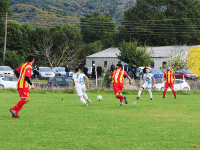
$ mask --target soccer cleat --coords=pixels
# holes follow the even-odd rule
[[[15,118],[20,118],[20,116],[16,114],[14,110],[10,109],[8,110],[12,113],[12,117]]]
[[[92,103],[91,102],[88,98],[88,101],[87,99],[88,103]]]
[[[86,108],[88,105],[88,103],[86,103],[85,106]]]
[[[139,100],[139,97],[138,97],[134,100]]]
[[[124,98],[123,96],[123,99],[125,102],[126,105],[128,103],[125,96]]]
[[[164,96],[163,99],[165,98]]]
[[[176,99],[176,98],[177,97],[173,98]]]
[[[121,103],[120,106],[123,106],[125,104]]]
[[[153,101],[153,98],[149,99]]]

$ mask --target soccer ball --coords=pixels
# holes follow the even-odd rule
[[[104,98],[100,95],[97,96],[97,101],[100,101]]]

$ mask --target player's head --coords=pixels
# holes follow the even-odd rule
[[[119,68],[122,68],[122,64],[117,64],[118,69]]]
[[[149,73],[150,71],[150,69],[148,68],[146,68],[146,73]]]
[[[169,71],[170,70],[170,66],[167,66],[167,70]]]
[[[27,57],[27,61],[33,63],[34,61],[34,56],[30,55]]]
[[[75,70],[76,72],[80,72],[80,68],[78,67],[76,67]]]

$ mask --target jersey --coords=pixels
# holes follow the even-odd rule
[[[128,77],[129,77],[127,73],[123,70],[121,69],[116,69],[118,70],[114,70],[111,74],[110,76],[112,76],[113,81],[111,81],[115,84],[116,83],[123,83],[123,79],[124,75]]]
[[[86,75],[82,73],[78,72],[76,72],[72,77],[71,81],[72,80],[73,80],[75,84],[75,88],[76,86],[85,85],[84,78],[85,80]]]
[[[163,77],[166,78],[166,83],[173,83],[173,79],[175,76],[174,72],[170,70],[171,71],[167,71],[165,72]]]
[[[27,78],[28,76],[30,80],[31,77],[32,67],[32,65],[28,62],[23,64],[17,69],[15,70],[19,73],[20,73],[19,79],[17,85],[18,90],[20,88],[28,88],[29,86],[28,82],[25,80],[25,75]]]
[[[147,74],[146,72],[143,76],[143,80],[146,81],[143,83],[150,85],[152,84],[152,80],[154,77],[154,75],[150,73]]]

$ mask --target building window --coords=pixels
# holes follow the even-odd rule
[[[107,65],[107,61],[104,61],[104,66]]]
[[[94,63],[95,65],[95,61],[92,61],[92,67],[93,65]]]
[[[162,64],[162,68],[165,68],[167,64],[168,63],[164,61]]]
[[[151,63],[151,68],[154,68],[154,62]]]
[[[118,64],[121,64],[121,61],[118,61]]]

